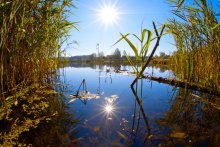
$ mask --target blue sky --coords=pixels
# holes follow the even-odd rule
[[[112,46],[120,37],[120,32],[124,34],[129,33],[140,35],[141,24],[143,23],[143,27],[148,29],[153,30],[152,21],[154,21],[158,25],[166,23],[168,18],[174,17],[171,12],[172,8],[165,0],[79,0],[74,2],[77,8],[72,10],[76,16],[70,18],[71,20],[79,22],[78,28],[80,32],[73,30],[69,33],[71,34],[70,41],[75,40],[79,42],[79,46],[74,45],[70,45],[67,49],[67,56],[84,55],[92,54],[93,53],[97,53],[96,44],[99,43],[100,51],[103,51],[105,55],[112,54],[117,47],[123,52],[123,50],[132,55],[132,52],[128,45],[123,41],[119,43],[114,46]],[[109,24],[107,27],[99,18],[101,18],[98,16],[104,5],[110,5],[116,9],[118,14],[117,22],[113,24]],[[160,45],[156,53],[159,54],[159,52],[164,52],[169,54],[175,50],[175,46],[172,45],[174,42],[171,35],[165,35],[161,40]],[[132,40],[135,44],[139,42],[131,37]],[[217,0],[212,0],[215,1],[213,5],[217,4]],[[152,48],[154,44],[150,47]]]

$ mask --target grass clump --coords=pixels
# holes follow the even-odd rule
[[[24,144],[22,136],[25,132],[29,132],[30,130],[37,129],[40,124],[52,120],[56,120],[64,110],[63,105],[63,100],[59,99],[58,94],[53,91],[51,85],[56,79],[55,73],[56,75],[57,60],[62,52],[61,46],[68,37],[68,30],[75,27],[75,22],[68,21],[68,16],[71,14],[70,9],[74,6],[71,0],[4,0],[0,2],[0,122],[1,126],[0,139],[0,144],[7,146]]]
[[[19,87],[26,87],[36,82],[38,83],[49,82],[51,81],[51,77],[49,75],[56,66],[56,60],[53,60],[62,52],[60,47],[67,37],[69,28],[73,28],[75,23],[69,22],[67,18],[69,12],[69,8],[74,6],[70,0],[22,0],[24,1],[16,0],[6,0],[1,2],[0,7],[0,31],[1,29],[0,42],[0,85],[1,103],[4,103],[4,99],[8,96],[13,95]]]
[[[174,1],[168,1],[177,8],[172,12],[177,15],[181,19],[169,19],[167,26],[167,31],[172,34],[175,40],[175,44],[178,50],[173,54],[173,58],[172,67],[176,75],[182,79],[182,80],[186,80],[191,82],[195,82],[202,85],[216,90],[220,90],[220,82],[219,84],[220,70],[220,34],[219,19],[217,14],[213,7],[211,2],[207,0],[195,0],[191,3],[181,2],[176,0]]]

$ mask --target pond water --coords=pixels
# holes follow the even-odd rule
[[[74,117],[78,119],[79,123],[74,128],[78,139],[75,141],[75,145],[82,146],[170,146],[212,146],[219,145],[220,141],[220,113],[219,108],[220,100],[213,96],[196,91],[175,87],[168,85],[145,79],[140,79],[135,87],[136,97],[132,92],[130,85],[136,76],[129,73],[125,70],[132,71],[132,67],[120,65],[115,66],[101,65],[74,64],[59,69],[61,82],[67,86],[67,90],[64,92],[66,105],[68,111],[73,112]],[[153,67],[149,67],[145,72],[146,75],[150,75],[174,78],[172,71]],[[122,69],[121,73],[114,72]],[[79,95],[75,95],[79,89]]]

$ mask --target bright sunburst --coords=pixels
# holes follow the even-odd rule
[[[98,16],[99,21],[105,25],[105,26],[112,25],[116,24],[118,20],[119,16],[119,12],[118,10],[115,6],[115,4],[104,4],[99,8],[101,9],[97,10]]]
[[[105,111],[108,113],[111,113],[113,111],[113,107],[111,105],[107,104],[105,107]]]

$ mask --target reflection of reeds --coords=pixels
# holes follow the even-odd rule
[[[167,134],[174,146],[179,143],[178,139],[183,141],[185,140],[187,144],[184,145],[188,145],[194,146],[207,141],[207,146],[218,146],[219,142],[219,129],[218,129],[220,121],[219,116],[219,103],[218,98],[214,97],[214,96],[180,88],[179,90],[175,90],[173,94],[175,97],[171,96],[171,101],[170,99],[171,106],[169,110],[162,119],[158,120],[158,124],[171,129],[169,134]],[[165,145],[169,142],[163,142],[162,145]],[[191,143],[186,141],[191,140]]]
[[[131,87],[133,93],[135,97],[134,109],[133,116],[131,131],[129,140],[128,145],[131,146],[135,144],[136,139],[139,132],[139,127],[141,118],[141,114],[142,114],[146,127],[147,131],[146,136],[145,134],[144,139],[142,143],[142,146],[144,146],[144,145],[149,139],[151,135],[152,137],[151,132],[150,126],[148,120],[148,119],[142,106],[142,100],[143,96],[142,98],[143,90],[142,92],[143,86],[143,79],[141,79],[141,83],[140,87],[141,85],[140,97],[138,96],[139,94],[138,90],[139,86],[137,81],[136,85],[136,89],[133,88],[135,87]],[[137,109],[137,108],[139,108],[138,112]],[[136,118],[137,118],[137,122],[136,123]],[[137,107],[138,106],[140,107]],[[137,117],[136,116],[137,114]]]
[[[127,59],[132,67],[133,67],[134,72],[136,73],[136,77],[134,81],[133,81],[131,85],[131,89],[135,97],[134,115],[132,125],[132,127],[130,139],[128,143],[129,145],[130,146],[135,143],[135,139],[137,135],[139,127],[140,119],[140,112],[141,112],[144,119],[145,124],[148,131],[146,135],[145,136],[142,146],[151,138],[151,131],[148,120],[146,116],[145,112],[142,106],[142,102],[143,84],[143,79],[141,79],[141,90],[140,99],[138,96],[138,79],[143,77],[142,76],[144,71],[149,64],[158,46],[165,27],[165,24],[162,28],[160,33],[158,33],[158,31],[154,22],[153,23],[153,24],[156,35],[155,39],[157,39],[156,42],[156,43],[148,59],[146,61],[146,57],[148,49],[152,40],[151,38],[152,36],[152,32],[148,30],[144,29],[143,31],[141,28],[141,38],[138,38],[135,34],[134,36],[139,40],[141,44],[141,49],[139,54],[138,52],[138,48],[134,46],[131,42],[127,37],[130,34],[123,35],[122,33],[121,36],[123,37],[116,42],[117,43],[124,39],[129,45],[133,51],[137,60],[139,61],[139,60],[143,61],[141,63],[140,69],[138,69],[138,64],[133,63],[133,62],[127,55]],[[136,129],[134,130],[135,125],[136,113],[136,103],[138,103],[140,109],[138,115],[138,119]],[[144,43],[146,32],[148,32],[148,39]],[[134,86],[136,83],[136,89],[135,91]],[[133,137],[134,135],[134,139]]]

